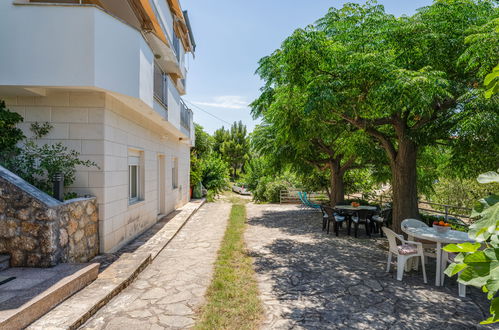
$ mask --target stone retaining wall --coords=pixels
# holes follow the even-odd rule
[[[98,230],[98,211],[95,197],[70,200],[62,203],[47,195],[4,168],[0,166],[0,254],[10,254],[12,267],[50,267],[62,262],[86,262],[97,254],[99,245]]]

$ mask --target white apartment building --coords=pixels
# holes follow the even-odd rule
[[[76,182],[68,189],[82,195],[88,194],[97,196],[99,206],[100,252],[113,252],[154,224],[160,215],[166,214],[188,202],[190,195],[189,183],[190,149],[194,143],[194,132],[191,112],[181,100],[186,88],[186,55],[194,52],[195,46],[187,14],[175,0],[0,0],[0,99],[5,100],[9,109],[22,115],[25,121],[20,125],[26,136],[30,136],[30,124],[34,122],[50,122],[54,128],[42,143],[62,142],[68,147],[81,153],[81,157],[98,163],[99,168],[78,168]]]

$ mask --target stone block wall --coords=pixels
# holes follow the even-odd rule
[[[42,144],[61,143],[65,146],[80,153],[80,159],[94,161],[99,167],[77,167],[75,182],[66,190],[76,193],[80,196],[88,195],[97,196],[99,217],[100,252],[113,252],[142,233],[156,223],[158,214],[167,214],[189,201],[190,146],[187,141],[180,141],[173,126],[163,127],[150,113],[155,114],[153,110],[139,107],[115,96],[101,92],[80,91],[48,90],[45,96],[34,96],[0,97],[5,100],[9,109],[21,115],[25,119],[19,126],[27,137],[31,136],[30,125],[35,122],[49,122],[54,126],[49,135],[37,141]],[[128,159],[131,150],[138,151],[142,156],[141,200],[130,205],[128,198]],[[174,157],[178,159],[178,188],[172,188],[172,170]],[[160,183],[159,157],[164,159],[164,175]],[[160,193],[160,184],[164,187],[164,197]]]
[[[97,254],[99,246],[98,233],[98,209],[95,197],[70,200],[62,203],[34,187],[11,172],[0,166],[0,254],[10,254],[12,267],[50,267],[62,262],[86,262]]]

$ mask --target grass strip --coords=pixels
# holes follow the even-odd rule
[[[199,320],[195,327],[197,329],[257,329],[262,319],[263,309],[259,296],[259,291],[253,267],[253,259],[247,255],[244,240],[244,235],[246,215],[246,209],[244,205],[234,204],[231,210],[229,221],[216,261],[213,279],[207,291],[205,304],[202,308]]]

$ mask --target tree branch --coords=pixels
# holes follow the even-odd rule
[[[368,125],[371,121],[360,118],[355,119],[348,116],[344,114],[339,114],[343,119],[355,126],[359,128],[364,130],[364,131],[378,140],[382,146],[386,151],[391,161],[395,162],[397,154],[394,146],[389,137],[385,134],[377,130],[373,127]],[[381,122],[384,124],[394,124],[393,118],[387,119],[389,118],[382,118],[376,121]]]

